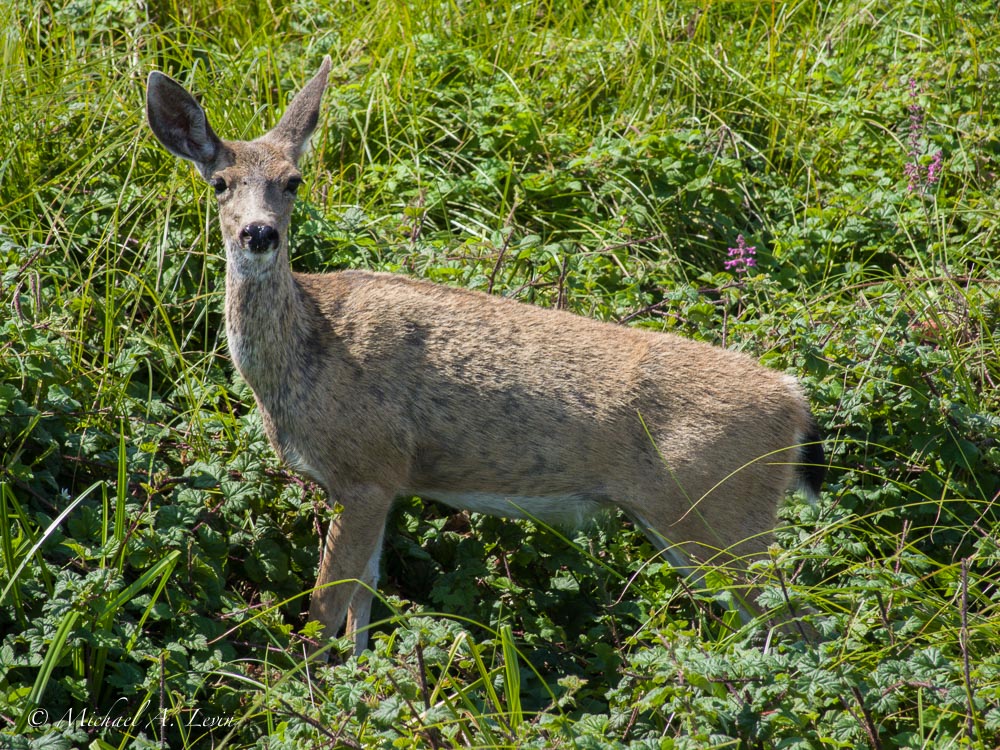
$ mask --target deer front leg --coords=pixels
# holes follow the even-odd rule
[[[360,655],[368,646],[368,629],[374,594],[379,578],[379,566],[382,550],[383,534],[380,534],[361,580],[361,585],[357,586],[348,608],[346,630],[346,634],[353,635],[355,642],[355,655]]]
[[[342,512],[331,521],[323,547],[316,584],[311,599],[309,619],[320,622],[324,627],[323,635],[328,638],[336,636],[350,611],[349,633],[353,631],[358,654],[367,645],[367,633],[363,630],[368,625],[372,595],[371,591],[357,584],[360,580],[374,588],[378,575],[378,565],[385,522],[393,499],[392,493],[374,485],[353,488],[341,496]]]

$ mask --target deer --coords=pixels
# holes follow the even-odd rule
[[[772,543],[778,508],[788,492],[799,490],[814,500],[820,491],[825,471],[821,437],[797,378],[765,367],[749,355],[669,333],[607,322],[499,296],[390,273],[351,269],[310,275],[291,271],[289,233],[293,202],[303,179],[298,164],[317,125],[331,66],[328,55],[270,131],[252,141],[222,140],[213,130],[202,106],[179,82],[156,70],[147,77],[146,115],[151,131],[168,152],[192,163],[214,191],[225,252],[225,331],[232,363],[253,392],[269,442],[281,460],[322,487],[338,508],[320,545],[320,562],[307,617],[323,626],[322,637],[351,636],[357,655],[365,651],[387,517],[397,497],[421,497],[468,511],[561,526],[577,527],[601,512],[619,508],[675,569],[696,577],[699,566],[737,564],[763,557]]]

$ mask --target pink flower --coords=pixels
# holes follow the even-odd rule
[[[915,192],[920,185],[921,179],[919,162],[913,161],[909,161],[904,166],[904,176],[906,176],[908,180],[908,191],[911,193]]]
[[[939,180],[942,169],[942,151],[938,150],[934,155],[931,162],[927,165],[926,180],[927,184],[930,185],[934,184]]]
[[[904,166],[904,175],[907,179],[908,192],[924,194],[928,188],[939,181],[943,167],[943,156],[940,150],[934,154],[930,163],[925,166],[920,163],[925,137],[924,109],[919,102],[920,87],[915,78],[909,78],[909,97],[908,160]]]
[[[754,256],[756,252],[756,246],[747,246],[744,236],[741,233],[737,238],[737,246],[733,248],[728,248],[728,254],[730,259],[725,261],[724,266],[726,270],[734,271],[738,274],[746,273],[748,269],[756,265],[756,261]]]

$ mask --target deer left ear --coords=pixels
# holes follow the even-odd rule
[[[277,145],[285,151],[293,161],[297,162],[306,148],[309,139],[318,121],[321,100],[326,87],[331,64],[330,56],[325,56],[319,70],[303,89],[298,92],[275,127],[260,139]]]
[[[195,163],[203,173],[216,161],[222,149],[222,143],[211,128],[204,110],[184,87],[163,73],[152,71],[148,77],[146,103],[147,119],[154,134],[167,150],[175,155]]]

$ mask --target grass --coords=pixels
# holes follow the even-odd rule
[[[0,9],[0,745],[15,747],[494,747],[991,748],[1000,744],[997,498],[1000,491],[1000,268],[996,257],[1000,24],[993,2],[583,2],[391,2],[366,6],[310,0],[253,4],[11,1]],[[322,668],[302,657],[302,611],[313,579],[325,497],[275,461],[246,388],[233,374],[220,333],[223,262],[209,189],[154,142],[142,118],[145,74],[167,70],[200,94],[219,133],[250,138],[266,128],[327,53],[336,64],[294,220],[293,263],[301,271],[362,266],[404,273],[741,348],[803,379],[825,434],[831,467],[821,503],[785,507],[761,603],[776,608],[790,600],[810,627],[803,635],[768,635],[762,624],[734,625],[718,602],[740,594],[724,576],[709,575],[707,592],[690,592],[634,531],[613,520],[577,537],[404,500],[390,524],[372,652]],[[740,235],[756,249],[756,266],[742,275],[723,266]]]

